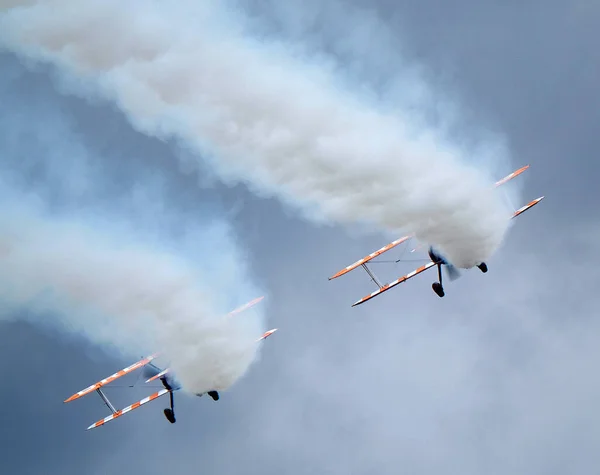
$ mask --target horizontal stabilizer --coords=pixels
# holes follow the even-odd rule
[[[388,290],[397,285],[406,281],[415,276],[436,265],[434,262],[429,262],[408,274],[390,283],[386,284],[382,286],[377,290],[370,294],[364,297],[352,305],[353,307],[359,305]]]
[[[332,280],[345,274],[364,264],[368,262],[374,258],[390,250],[400,244],[406,241],[412,237],[412,235],[408,236],[405,236],[387,245],[365,257],[357,261],[353,264],[340,271],[328,279]]]
[[[515,211],[514,215],[513,213],[513,218],[515,218],[531,208],[537,204],[545,198],[546,197],[542,196],[540,197],[535,199],[531,201],[531,202]]]
[[[64,401],[66,403],[82,397],[119,378],[148,364],[149,363],[158,356],[158,353],[147,357],[141,360],[122,370],[121,370],[106,378],[73,395]]]
[[[517,170],[500,180],[495,183],[495,187],[497,187],[502,185],[509,181],[518,176],[525,171],[530,167],[530,165],[526,165]]]
[[[170,392],[170,390],[166,389],[161,389],[161,390],[131,405],[127,407],[117,411],[103,419],[100,420],[93,424],[89,426],[86,430],[88,430],[99,427],[110,421],[119,417],[133,410]]]

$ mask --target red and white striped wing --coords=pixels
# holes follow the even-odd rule
[[[377,290],[359,300],[352,305],[353,307],[359,305],[388,290],[394,287],[399,284],[404,282],[413,277],[436,265],[434,262],[429,262],[408,274],[394,281],[384,285]]]
[[[157,354],[151,355],[135,363],[128,367],[123,369],[104,379],[92,385],[85,389],[74,394],[63,402],[70,402],[74,400],[84,396],[115,380],[144,366],[149,363],[158,356],[158,352]]]
[[[264,299],[264,295],[260,297],[256,298],[249,302],[241,306],[230,312],[229,312],[228,316],[231,316],[241,312],[255,305]]]
[[[408,235],[398,239],[363,258],[348,266],[329,278],[329,280],[332,280],[343,275],[368,262],[374,258],[390,250],[400,244],[406,241],[412,237],[412,235]]]
[[[265,332],[261,337],[256,340],[256,342],[259,342],[267,338],[278,330],[279,329],[275,328]]]
[[[529,168],[530,165],[526,165],[508,175],[495,183],[495,187],[501,186],[502,185],[518,176]]]
[[[544,195],[540,197],[535,199],[531,201],[531,202],[515,211],[512,218],[515,218],[531,208],[537,204],[542,200],[544,199]]]
[[[99,427],[110,421],[115,419],[133,410],[170,392],[170,390],[166,389],[161,389],[161,390],[127,407],[117,411],[109,416],[96,422],[88,427],[86,430],[88,430]]]

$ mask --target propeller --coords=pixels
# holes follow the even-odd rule
[[[453,281],[461,277],[461,273],[454,265],[450,264],[445,264],[444,266],[446,270],[446,273],[450,281]]]

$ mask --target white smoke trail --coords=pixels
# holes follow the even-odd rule
[[[181,2],[173,3],[103,0],[50,0],[2,3],[4,12],[0,16],[0,40],[6,48],[32,59],[52,62],[67,73],[69,90],[89,95],[89,84],[96,84],[96,92],[115,100],[136,127],[153,136],[177,135],[192,144],[209,159],[225,180],[248,181],[255,190],[277,194],[286,201],[304,206],[320,217],[344,223],[366,222],[394,232],[411,231],[423,242],[436,244],[457,266],[468,267],[486,259],[499,247],[508,226],[510,213],[490,188],[490,177],[467,164],[465,154],[444,141],[432,130],[411,124],[409,115],[384,112],[343,92],[328,66],[294,57],[286,45],[260,42],[243,36],[234,18],[215,2]]]
[[[110,347],[129,359],[162,350],[186,390],[194,393],[228,388],[244,374],[256,357],[260,347],[255,342],[265,329],[263,312],[259,305],[229,319],[225,314],[259,294],[250,281],[243,257],[237,248],[229,227],[213,214],[195,212],[192,223],[176,208],[169,206],[168,217],[161,215],[160,205],[170,202],[152,177],[155,173],[149,164],[133,167],[132,173],[143,199],[139,205],[114,183],[120,178],[127,192],[130,185],[124,178],[126,167],[132,167],[133,159],[115,164],[105,146],[103,156],[98,156],[79,141],[60,111],[60,105],[29,87],[19,96],[14,86],[22,79],[17,75],[12,79],[0,78],[0,157],[0,319],[28,319],[36,324],[56,326],[67,332],[82,335],[93,343]],[[162,230],[175,223],[178,236],[165,242]],[[10,64],[0,59],[4,72],[11,73]]]
[[[143,245],[131,235],[125,241],[121,232],[117,238],[98,232],[98,225],[88,227],[74,221],[48,216],[28,205],[14,205],[0,213],[0,298],[5,316],[18,314],[23,308],[34,310],[35,319],[53,317],[64,330],[84,335],[95,343],[116,347],[129,356],[163,350],[185,388],[194,392],[227,388],[243,375],[256,356],[258,348],[255,341],[263,330],[260,319],[250,311],[234,318],[226,318],[227,311],[215,296],[215,291],[185,261],[159,249]],[[115,223],[104,223],[113,229]]]

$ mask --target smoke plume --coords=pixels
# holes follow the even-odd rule
[[[261,294],[250,282],[244,259],[227,224],[218,218],[218,207],[197,204],[191,217],[177,206],[184,191],[174,175],[162,170],[147,157],[114,157],[111,146],[104,144],[102,154],[80,137],[73,119],[61,112],[61,103],[35,83],[36,76],[25,73],[7,58],[0,57],[6,75],[0,82],[0,155],[0,319],[27,319],[36,324],[51,325],[117,351],[121,356],[138,359],[140,355],[162,351],[187,391],[196,393],[214,389],[226,389],[242,376],[256,357],[259,347],[255,341],[265,329],[260,305],[229,318],[227,312]],[[128,142],[121,140],[117,146],[126,147]]]
[[[300,207],[312,217],[343,223],[367,223],[392,232],[414,232],[421,241],[437,245],[457,266],[469,267],[486,259],[499,247],[508,226],[510,213],[490,188],[491,180],[487,174],[470,164],[466,152],[448,142],[434,129],[412,120],[409,111],[378,107],[376,103],[349,92],[335,73],[334,62],[305,58],[292,46],[276,41],[266,42],[244,33],[244,23],[219,2],[178,2],[174,4],[140,1],[88,0],[13,1],[5,2],[0,19],[0,40],[5,47],[27,58],[52,63],[62,72],[62,86],[73,93],[113,99],[138,129],[158,137],[176,136],[196,148],[203,160],[209,161],[224,181],[245,182],[256,192],[276,195],[284,201]]]

